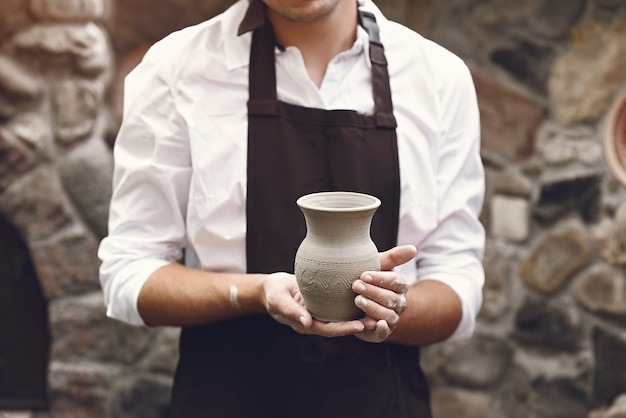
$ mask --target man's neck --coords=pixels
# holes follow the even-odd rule
[[[298,22],[288,19],[271,9],[268,9],[268,16],[273,26],[277,42],[284,47],[296,46],[302,53],[307,70],[311,78],[319,88],[328,64],[333,57],[351,47],[356,38],[357,16],[357,1],[341,0],[335,9],[329,14],[311,22]]]

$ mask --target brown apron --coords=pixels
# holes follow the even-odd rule
[[[262,1],[253,0],[241,28],[254,29],[250,60],[248,152],[247,237],[247,272],[252,273],[292,272],[295,253],[306,232],[303,216],[295,204],[297,197],[312,192],[338,190],[363,192],[375,195],[383,201],[372,222],[372,237],[380,251],[396,246],[398,222],[400,185],[395,127],[386,61],[375,20],[370,14],[360,13],[360,23],[369,32],[375,115],[365,115],[349,110],[322,110],[291,105],[277,100],[274,54],[276,44],[271,26],[266,23]],[[419,349],[389,344],[366,343],[352,336],[336,338],[302,335],[264,315],[246,317],[183,330],[180,345],[180,358],[173,389],[172,410],[174,417],[186,418],[203,417],[233,418],[256,417],[298,418],[403,417],[430,418],[429,391],[419,364]]]

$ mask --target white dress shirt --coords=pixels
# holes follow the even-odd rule
[[[174,33],[154,45],[137,68],[126,78],[123,121],[115,146],[114,190],[110,209],[109,234],[102,242],[98,253],[102,261],[100,276],[108,316],[136,325],[145,324],[137,311],[138,293],[147,279],[157,268],[180,259],[184,248],[186,265],[206,271],[246,273],[246,215],[248,63],[251,33],[237,37],[237,29],[249,2],[241,0],[222,15]],[[482,303],[484,230],[478,219],[484,195],[484,175],[479,153],[479,121],[475,91],[469,70],[458,57],[401,25],[386,20],[370,0],[360,4],[376,15],[389,66],[390,79],[397,129],[401,186],[398,244],[414,244],[418,249],[417,260],[396,268],[411,281],[434,278],[453,287],[462,301],[463,317],[452,338],[468,337],[473,333],[476,316]],[[277,93],[280,100],[302,106],[329,109],[351,109],[370,114],[374,108],[366,31],[360,28],[354,46],[331,60],[320,89],[310,80],[298,48],[276,49]]]

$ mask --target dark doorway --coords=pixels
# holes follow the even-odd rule
[[[47,306],[27,249],[15,228],[0,216],[0,410],[39,410],[47,408],[47,375],[50,340],[48,324]]]

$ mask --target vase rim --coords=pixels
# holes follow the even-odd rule
[[[330,192],[318,192],[305,195],[298,198],[296,202],[299,207],[305,209],[316,210],[330,212],[351,212],[366,211],[378,208],[381,204],[381,200],[376,197],[365,193],[338,191],[332,191]]]

